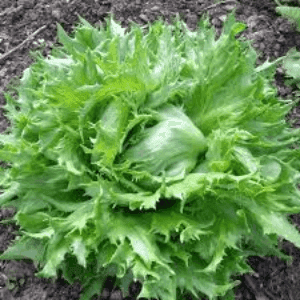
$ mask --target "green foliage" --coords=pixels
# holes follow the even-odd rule
[[[164,300],[182,299],[180,294],[187,291],[197,297],[205,294],[210,300],[220,296],[233,299],[232,289],[240,282],[231,280],[231,275],[252,272],[245,259],[250,255],[276,255],[284,259],[291,259],[278,249],[278,238],[285,238],[300,248],[300,236],[297,230],[287,219],[287,215],[300,212],[299,192],[297,188],[300,164],[299,157],[299,130],[293,130],[285,120],[285,116],[293,107],[293,102],[276,98],[276,90],[271,84],[276,65],[268,62],[256,70],[255,65],[257,56],[250,43],[236,40],[235,36],[245,29],[245,25],[236,21],[232,13],[225,22],[222,35],[215,41],[215,31],[209,27],[207,18],[200,20],[197,32],[190,32],[184,23],[176,19],[171,27],[160,20],[149,26],[148,33],[134,23],[128,33],[110,17],[106,28],[95,29],[84,19],[71,39],[58,24],[58,37],[63,46],[47,58],[39,57],[33,65],[25,71],[18,89],[18,100],[6,94],[7,103],[4,107],[13,126],[1,135],[0,159],[10,163],[9,169],[1,169],[1,184],[4,193],[0,197],[0,205],[16,207],[17,212],[13,219],[21,226],[20,238],[2,255],[0,259],[16,259],[29,258],[36,262],[40,269],[38,276],[55,279],[59,270],[70,283],[80,280],[85,288],[80,300],[89,299],[100,292],[106,276],[114,274],[126,297],[130,282],[137,279],[143,282],[143,288],[139,296]]]

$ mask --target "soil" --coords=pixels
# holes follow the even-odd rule
[[[71,33],[78,21],[78,14],[93,24],[100,24],[109,13],[113,13],[117,21],[121,22],[122,26],[127,27],[131,21],[144,25],[157,19],[162,16],[168,23],[177,12],[187,24],[191,30],[195,30],[199,19],[205,12],[209,14],[211,23],[219,35],[225,15],[236,7],[236,19],[245,23],[249,27],[240,35],[253,40],[253,45],[259,54],[258,65],[267,59],[271,61],[286,54],[288,50],[294,47],[300,52],[300,34],[291,23],[279,16],[275,11],[276,3],[272,0],[255,0],[227,1],[220,3],[210,0],[155,0],[151,1],[139,0],[108,0],[104,1],[96,0],[0,0],[0,107],[5,103],[3,92],[7,91],[9,84],[16,83],[24,70],[34,61],[30,53],[44,46],[43,55],[48,55],[53,46],[57,44],[56,31],[56,22],[60,23],[67,32]],[[277,300],[295,300],[300,299],[300,272],[300,250],[284,239],[282,245],[283,252],[293,257],[293,262],[289,264],[275,257],[249,257],[248,263],[255,271],[254,275],[237,276],[241,283],[235,290],[236,299]],[[34,277],[37,270],[31,261],[23,260],[19,261],[0,261],[0,300],[51,300],[75,300],[79,299],[82,286],[78,283],[70,285],[61,278],[54,281]],[[296,86],[285,86],[283,69],[278,66],[274,83],[278,90],[278,96],[284,99],[296,99]],[[6,250],[17,235],[18,228],[15,224],[0,224],[0,253]],[[119,300],[123,299],[118,287],[113,287],[112,277],[108,279],[100,299]],[[3,110],[0,108],[0,132],[4,131],[11,124],[3,115]],[[0,220],[6,220],[13,216],[14,210],[6,208],[0,210]],[[299,120],[299,110],[297,106],[286,119]],[[291,215],[290,220],[300,229],[300,215]],[[141,286],[134,283],[131,288],[133,300]],[[290,6],[299,6],[299,2],[288,0]],[[37,30],[39,30],[31,39],[25,40]],[[20,44],[16,51],[10,51]],[[300,120],[294,126],[299,128]]]

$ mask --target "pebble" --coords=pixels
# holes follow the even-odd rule
[[[147,16],[144,14],[140,14],[139,17],[142,21],[148,22],[149,21]]]
[[[0,288],[4,288],[6,285],[8,281],[8,280],[7,276],[3,273],[0,273]]]
[[[159,11],[160,9],[160,7],[156,5],[151,8],[149,9],[152,11]]]
[[[121,290],[114,290],[110,295],[110,296],[109,300],[122,300],[123,298]]]
[[[228,4],[224,6],[224,7],[226,11],[230,11],[234,9],[237,5],[236,6],[237,3],[234,4],[233,2],[232,4]]]
[[[256,41],[254,41],[252,45],[255,49],[259,48],[259,43]]]
[[[222,22],[219,18],[215,17],[216,18],[213,18],[211,22],[213,26],[214,25],[216,27],[221,27],[222,26]]]
[[[284,74],[283,66],[282,68],[281,66],[277,68],[277,72],[280,74]]]
[[[261,42],[259,41],[263,41],[266,35],[266,31],[262,30],[261,30],[257,32],[255,32],[251,34],[255,40]]]
[[[274,48],[276,51],[280,51],[281,47],[281,45],[277,43],[278,44],[275,44]]]
[[[106,288],[104,288],[101,294],[101,299],[108,299],[110,295],[110,291]]]
[[[225,15],[221,15],[217,17],[223,22],[226,20],[227,16],[226,14]]]
[[[262,41],[260,44],[259,42],[259,48],[262,52],[264,50],[266,46],[265,45]]]
[[[58,20],[60,19],[61,15],[61,11],[58,9],[53,9],[51,14],[53,15],[51,16]]]

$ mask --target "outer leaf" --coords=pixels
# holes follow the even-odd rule
[[[57,23],[57,28],[58,36],[59,40],[64,46],[72,55],[75,59],[79,59],[83,56],[79,55],[85,50],[85,47],[76,41],[72,39],[69,37],[59,23],[58,25]]]
[[[64,259],[65,256],[68,251],[70,246],[70,242],[69,240],[64,238],[65,237],[61,234],[55,234],[49,244],[47,251],[47,262],[43,269],[37,274],[40,276],[47,278],[56,277],[57,275],[57,269],[60,264]]]
[[[0,258],[5,260],[18,259],[31,259],[34,261],[42,261],[44,257],[44,252],[45,242],[37,239],[33,239],[25,236],[20,239],[12,246],[3,253],[1,254]]]
[[[117,244],[119,240],[122,244],[127,236],[135,253],[139,255],[149,269],[152,262],[154,262],[163,266],[171,272],[174,273],[159,256],[159,251],[155,244],[156,243],[151,242],[152,239],[147,232],[147,227],[141,225],[139,226],[134,226],[134,219],[130,218],[122,218],[120,213],[118,217],[114,222],[114,226],[110,230],[110,239],[113,244]],[[123,227],[126,224],[132,224],[132,226],[128,228],[127,232],[124,232]]]

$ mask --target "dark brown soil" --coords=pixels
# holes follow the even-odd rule
[[[192,30],[196,29],[197,22],[203,13],[208,12],[212,23],[219,33],[226,14],[236,7],[236,18],[249,26],[241,35],[253,40],[254,47],[260,53],[258,64],[268,59],[272,60],[284,55],[290,48],[295,47],[300,51],[300,35],[290,23],[279,16],[275,11],[276,3],[272,0],[255,0],[227,1],[217,4],[212,0],[158,0],[154,1],[136,0],[68,0],[13,0],[0,0],[0,107],[6,103],[2,92],[7,90],[8,84],[14,82],[33,61],[29,53],[41,47],[41,43],[45,43],[44,55],[48,54],[53,46],[57,43],[56,34],[56,22],[60,23],[69,34],[78,22],[78,14],[93,24],[103,22],[108,13],[112,12],[117,20],[124,26],[128,26],[130,19],[142,25],[157,19],[161,15],[167,22],[171,21],[171,17],[178,13]],[[291,266],[275,257],[250,257],[248,262],[257,274],[251,276],[247,275],[238,277],[242,283],[236,290],[236,299],[277,300],[295,300],[300,299],[300,272],[300,250],[290,243],[284,240],[282,244],[283,252],[294,257]],[[53,282],[35,277],[36,268],[31,261],[0,261],[0,300],[51,300],[66,300],[79,299],[81,288],[80,284],[69,285],[64,280],[60,279]],[[5,250],[16,236],[18,228],[12,224],[0,224],[0,253]],[[278,89],[278,95],[283,98],[295,99],[296,86],[286,87],[282,70],[279,66],[277,70],[275,83]],[[122,298],[117,288],[111,293],[111,284],[107,283],[107,289],[103,291],[101,299],[117,300]],[[0,133],[10,125],[0,108]],[[0,220],[8,219],[14,213],[9,209],[1,209],[0,214]],[[16,51],[9,52],[24,41],[39,28],[42,28],[32,39],[27,41]],[[288,118],[299,119],[299,111],[296,107]],[[299,215],[294,215],[290,218],[295,225],[300,226]],[[290,5],[299,6],[299,2],[288,1]],[[137,284],[131,288],[138,289]]]

